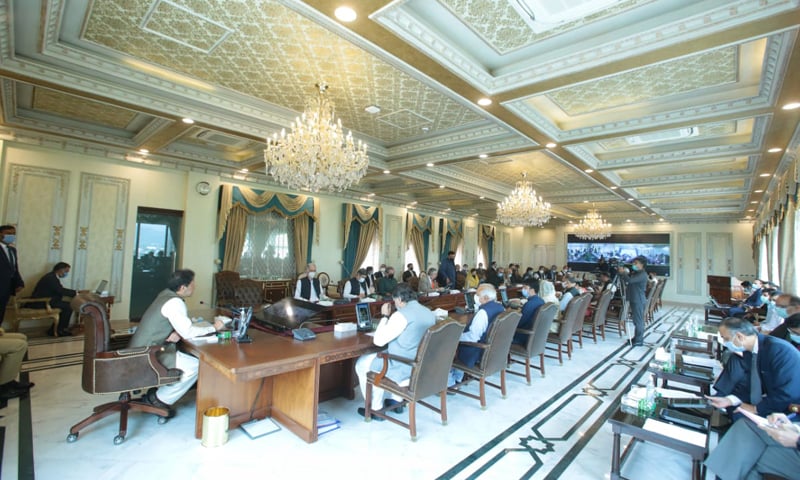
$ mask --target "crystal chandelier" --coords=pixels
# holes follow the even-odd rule
[[[611,231],[612,225],[604,220],[597,209],[593,207],[594,208],[589,209],[584,217],[574,229],[575,235],[579,238],[585,240],[600,240],[611,236]]]
[[[550,210],[551,208],[550,203],[543,201],[541,197],[537,197],[531,183],[526,180],[527,174],[523,173],[523,180],[517,182],[515,188],[508,197],[498,204],[497,213],[497,220],[506,225],[514,227],[520,226],[524,227],[541,226],[549,220],[551,215]]]
[[[324,81],[316,85],[319,94],[309,99],[304,113],[291,124],[291,132],[287,134],[283,128],[279,137],[277,133],[267,139],[267,146],[264,153],[267,172],[283,185],[296,190],[303,189],[317,192],[322,189],[340,192],[359,180],[365,175],[369,162],[366,145],[360,141],[355,144],[351,132],[344,136],[340,120],[334,121],[334,104],[325,96],[328,86]]]

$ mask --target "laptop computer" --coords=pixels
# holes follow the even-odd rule
[[[100,281],[94,293],[98,295],[102,295],[104,291],[106,291],[107,286],[109,281],[105,280],[101,280],[103,281]]]
[[[501,296],[501,302],[504,306],[508,306],[509,302],[508,296],[506,288],[499,288],[499,289]]]
[[[369,332],[373,330],[373,324],[370,309],[368,303],[359,303],[355,305],[356,312],[357,328],[358,331]]]
[[[471,313],[475,311],[474,292],[466,292],[464,293],[465,301],[466,309],[465,309],[467,313]]]

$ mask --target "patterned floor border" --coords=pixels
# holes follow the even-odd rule
[[[677,329],[697,311],[693,308],[678,306],[662,310],[657,319],[647,328],[644,347],[632,347],[625,343],[563,389],[439,477],[441,479],[514,478],[526,479],[531,478],[558,479],[596,433],[616,410],[621,397],[634,383],[644,383],[642,377],[657,348],[668,343],[672,331]]]

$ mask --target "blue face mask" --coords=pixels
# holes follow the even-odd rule
[[[7,244],[11,244],[15,242],[16,238],[17,237],[13,234],[5,234],[3,237],[3,242]]]
[[[774,306],[774,311],[779,317],[784,318],[789,317],[786,307],[778,306]]]
[[[740,353],[744,352],[745,348],[742,346],[738,346],[734,344],[732,340],[723,343],[724,347],[729,349],[731,352]]]
[[[62,279],[67,277],[68,276],[68,272],[65,272],[61,274],[60,273],[59,277],[62,278]]]
[[[800,344],[800,335],[789,332],[789,337],[792,342],[796,344]]]
[[[634,264],[634,265],[631,266],[631,270],[634,271],[634,272],[639,270],[638,266]]]
[[[521,292],[523,297],[525,298],[529,298],[530,294],[528,289],[523,289]]]

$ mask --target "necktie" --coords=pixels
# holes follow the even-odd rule
[[[753,354],[751,362],[750,383],[750,404],[757,405],[761,401],[762,395],[762,388],[758,365],[757,354]]]

